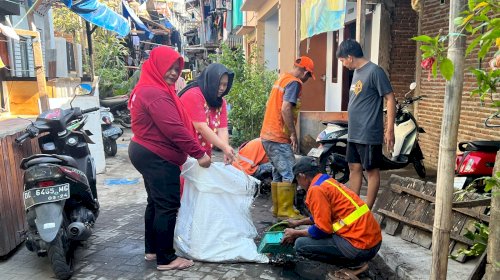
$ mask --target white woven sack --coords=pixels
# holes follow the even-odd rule
[[[174,243],[178,254],[196,260],[212,262],[252,262],[265,263],[269,261],[266,256],[258,253],[254,239],[257,233],[251,218],[250,208],[253,201],[253,194],[258,180],[244,173],[230,165],[225,165],[221,163],[214,163],[208,168],[201,168],[195,159],[189,158],[184,165],[182,173],[185,180],[184,189],[176,225]]]

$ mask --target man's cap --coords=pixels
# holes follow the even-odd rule
[[[293,173],[296,178],[299,173],[305,173],[313,171],[319,171],[319,165],[316,158],[308,156],[304,156],[304,157],[299,158],[296,162],[293,168]]]
[[[314,64],[312,59],[306,56],[300,56],[302,57],[298,58],[294,64],[295,66],[300,67],[305,69],[310,73],[312,78],[315,80],[314,71]]]

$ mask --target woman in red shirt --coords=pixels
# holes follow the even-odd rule
[[[218,63],[214,63],[206,67],[197,79],[187,85],[179,94],[180,99],[193,122],[199,142],[205,149],[208,155],[211,155],[211,150],[214,145],[223,151],[224,155],[224,160],[226,164],[232,163],[235,157],[233,148],[229,144],[229,140],[227,110],[227,105],[223,96],[227,95],[231,88],[234,77],[234,73],[223,65]]]
[[[177,213],[180,203],[180,167],[186,160],[188,155],[197,159],[201,167],[210,167],[210,158],[194,138],[194,129],[189,118],[175,92],[175,83],[184,64],[182,57],[175,51],[168,47],[157,47],[151,51],[149,59],[144,62],[139,80],[131,94],[129,104],[132,120],[132,128],[133,136],[128,150],[130,159],[135,168],[142,174],[148,196],[145,214],[145,260],[156,260],[158,270],[184,269],[193,265],[193,261],[182,258],[176,256],[173,246],[173,239]]]

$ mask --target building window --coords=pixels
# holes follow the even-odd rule
[[[75,58],[73,44],[68,42],[66,42],[67,60],[67,67],[68,72],[76,72]]]
[[[29,68],[29,60],[28,55],[29,57],[28,50],[28,43],[26,39],[22,38],[19,43],[20,53],[21,62],[20,71],[20,76],[23,77],[30,77]]]

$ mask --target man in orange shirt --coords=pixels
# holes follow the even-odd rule
[[[311,217],[300,220],[288,220],[288,225],[282,241],[283,244],[293,244],[298,255],[324,262],[349,266],[358,265],[357,269],[343,269],[334,273],[330,278],[351,279],[358,279],[349,277],[355,276],[368,269],[367,261],[375,257],[381,245],[382,237],[380,227],[366,204],[350,189],[325,174],[321,174],[315,158],[309,157],[302,157],[293,168],[293,172],[300,187],[307,191],[306,205],[311,213]],[[300,230],[294,228],[300,225],[311,225],[308,229]]]
[[[247,174],[255,177],[260,180],[265,173],[272,173],[272,167],[262,145],[262,142],[260,138],[256,138],[241,145],[238,150],[238,156],[237,160],[233,161],[232,165],[237,168],[243,171]]]
[[[264,149],[269,159],[273,166],[273,181],[271,185],[273,205],[273,215],[282,218],[295,218],[300,217],[299,212],[293,206],[295,191],[295,187],[292,183],[293,179],[292,167],[295,162],[294,152],[298,152],[298,143],[295,125],[299,108],[299,99],[301,92],[303,83],[307,81],[311,76],[314,80],[314,63],[308,56],[303,56],[295,61],[293,70],[280,76],[280,77],[274,84],[266,105],[266,110],[260,135]]]

